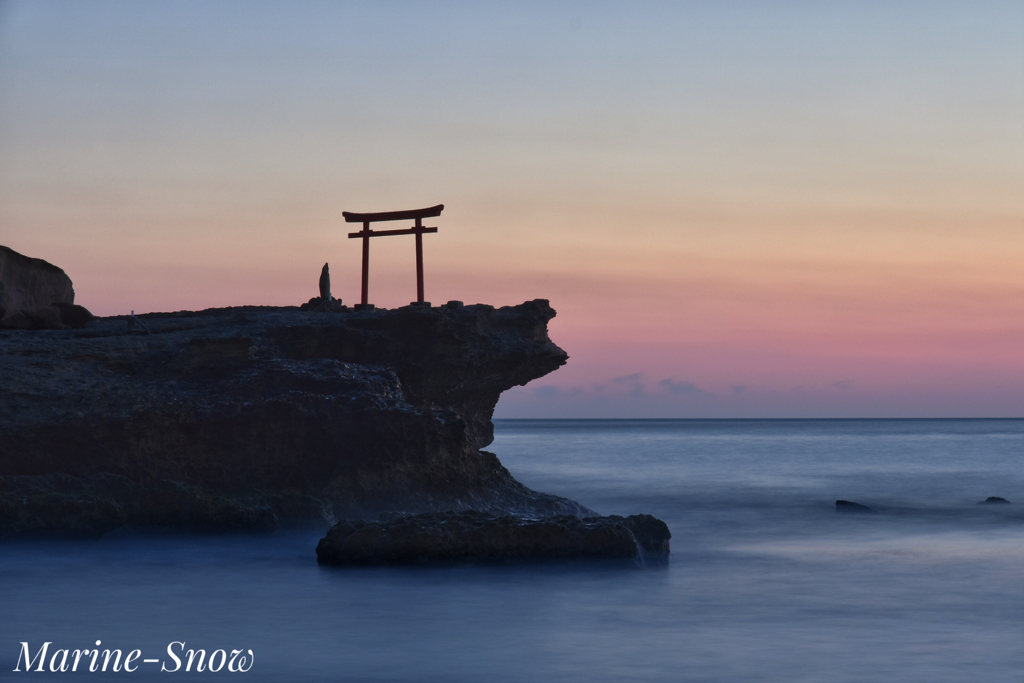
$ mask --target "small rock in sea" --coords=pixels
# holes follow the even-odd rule
[[[662,558],[669,554],[670,533],[666,524],[650,515],[591,517],[556,516],[534,519],[508,515],[502,516],[475,511],[427,513],[374,522],[344,521],[337,523],[318,544],[316,551],[319,563],[337,565],[384,565],[450,562],[600,559],[638,559],[646,554]]]
[[[854,502],[843,500],[837,500],[835,503],[837,513],[875,513],[875,510],[867,506]]]
[[[1011,502],[1006,499],[1001,497],[994,496],[990,496],[986,500],[978,502],[978,505],[993,504],[1008,504]]]

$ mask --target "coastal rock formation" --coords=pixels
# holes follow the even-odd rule
[[[44,260],[23,255],[0,244],[0,307],[8,312],[42,307],[57,303],[73,304],[75,296],[72,281],[62,269]]]
[[[524,488],[485,447],[493,440],[492,411],[502,391],[549,373],[566,362],[567,354],[549,340],[545,324],[556,314],[544,299],[509,307],[473,306],[415,307],[370,311],[301,311],[296,307],[244,307],[136,316],[145,328],[126,317],[98,318],[82,330],[0,331],[0,533],[98,533],[121,524],[164,524],[193,528],[264,528],[288,521],[375,517],[380,514],[456,510],[531,516],[594,514],[573,501]]]
[[[25,256],[7,247],[0,245],[0,329],[63,329],[67,327],[82,327],[94,318],[86,308],[74,304],[75,293],[70,279],[63,270],[41,259]]]
[[[316,551],[319,563],[334,565],[376,565],[450,562],[597,559],[619,559],[666,558],[669,552],[670,531],[663,522],[649,515],[590,517],[561,516],[533,519],[507,515],[497,516],[475,511],[449,512],[406,516],[379,522],[345,521],[337,523],[318,544]]]
[[[1006,499],[1002,497],[991,496],[982,501],[978,502],[977,505],[1004,504],[1008,504],[1011,502]]]

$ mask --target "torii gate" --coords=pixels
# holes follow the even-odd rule
[[[362,263],[361,308],[370,308],[368,301],[368,283],[369,237],[382,236],[415,234],[416,240],[417,300],[413,305],[429,305],[424,300],[422,237],[423,233],[435,233],[438,229],[434,227],[423,227],[422,218],[439,216],[445,205],[438,205],[422,209],[373,213],[364,213],[342,212],[346,222],[361,222],[364,228],[359,232],[349,233],[348,238],[362,238]],[[408,229],[386,230],[370,230],[371,222],[415,219],[415,226]]]

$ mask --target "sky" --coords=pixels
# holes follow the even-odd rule
[[[503,395],[496,417],[683,418],[802,417],[1024,417],[1024,2],[1002,2],[491,2],[0,2],[0,244],[62,266],[75,283],[77,301],[101,315],[253,304],[296,305],[316,295],[320,267],[330,262],[333,294],[348,303],[358,302],[360,250],[341,211],[384,211],[446,204],[436,233],[424,237],[427,300],[507,305],[545,297],[558,312],[549,334],[571,357],[565,368]],[[416,297],[412,238],[392,238],[371,245],[370,301],[381,307],[401,307]]]

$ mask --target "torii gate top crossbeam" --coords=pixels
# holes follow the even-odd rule
[[[361,222],[366,223],[398,220],[419,219],[439,216],[444,208],[444,204],[421,209],[386,212],[370,213],[365,213],[343,212],[342,214],[347,222]]]

